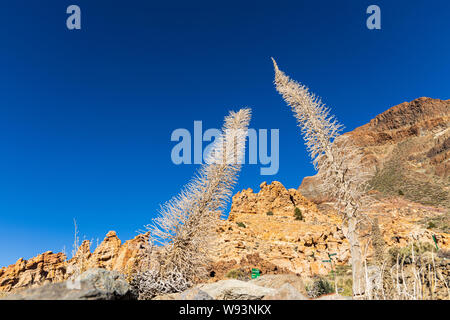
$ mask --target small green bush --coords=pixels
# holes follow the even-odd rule
[[[398,195],[403,196],[404,194],[405,193],[401,190],[398,190]]]
[[[242,222],[237,222],[238,227],[245,228],[246,228],[246,225]]]
[[[265,214],[268,216],[273,216],[273,212],[271,211],[269,211]]]
[[[244,270],[242,269],[232,269],[227,272],[225,276],[228,278],[242,280],[246,280],[250,278],[250,274]]]
[[[431,229],[436,228],[436,224],[433,222],[432,221],[428,222],[428,224],[427,229]]]
[[[325,294],[328,294],[336,292],[335,291],[333,284],[327,280],[328,279],[322,277],[316,276],[311,284],[307,285],[306,288],[307,293],[310,298],[316,298]]]
[[[295,207],[294,214],[295,220],[303,220],[303,216],[301,210],[297,207]]]

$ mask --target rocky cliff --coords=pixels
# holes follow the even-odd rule
[[[393,107],[372,119],[369,123],[346,133],[365,153],[364,164],[374,175],[370,185],[385,195],[402,195],[408,199],[427,205],[441,206],[450,209],[450,100],[443,100],[427,98],[420,98]],[[305,178],[298,190],[309,198],[316,200],[322,198],[315,187],[319,182],[316,176]]]
[[[243,268],[249,270],[252,266],[248,261],[249,256],[253,259],[253,268],[261,265],[265,273],[281,273],[286,271],[308,277],[315,275],[327,275],[331,269],[330,263],[323,263],[328,259],[328,254],[337,254],[333,259],[337,265],[348,265],[350,256],[349,247],[344,235],[346,230],[341,229],[341,220],[331,206],[321,205],[320,209],[294,189],[287,190],[280,182],[275,181],[270,184],[262,183],[260,192],[255,193],[250,189],[241,191],[234,196],[229,218],[219,228],[219,239],[216,252],[216,262],[212,269],[214,276],[221,278],[230,270]],[[432,234],[437,237],[440,248],[450,249],[450,234],[428,229],[424,221],[445,215],[445,210],[416,203],[400,197],[394,197],[375,203],[366,213],[369,218],[378,220],[382,236],[388,247],[397,246],[403,247],[414,241],[433,243]],[[370,239],[371,228],[367,226],[363,231],[362,237],[364,244]],[[300,221],[295,215],[295,207],[303,213]],[[372,249],[369,245],[367,255],[372,256]]]
[[[323,206],[319,210],[315,204],[304,197],[295,189],[287,189],[279,182],[275,181],[269,184],[262,183],[259,192],[255,193],[250,189],[239,192],[234,196],[229,218],[221,222],[217,230],[218,238],[214,254],[214,262],[210,268],[210,281],[222,280],[231,272],[249,273],[252,268],[258,268],[265,274],[297,274],[303,277],[329,274],[332,265],[323,261],[328,259],[328,254],[336,254],[334,260],[337,265],[349,265],[349,248],[342,229],[340,219],[331,208]],[[115,232],[111,231],[106,236],[102,243],[91,253],[89,240],[82,243],[75,257],[67,261],[65,254],[48,252],[28,260],[20,259],[13,265],[0,269],[0,292],[16,291],[28,287],[35,287],[46,283],[63,281],[90,268],[100,268],[119,271],[125,274],[131,273],[145,253],[146,235],[140,235],[122,244]],[[441,216],[445,213],[443,209],[426,206],[398,197],[376,203],[366,214],[372,218],[378,218],[382,236],[388,246],[405,246],[412,240],[432,243],[432,235],[436,236],[440,248],[450,249],[450,233],[431,231],[422,224],[422,220]],[[296,207],[301,213],[301,219],[295,215]],[[363,233],[363,241],[367,241],[367,237]]]
[[[87,240],[81,244],[75,256],[69,260],[66,259],[66,255],[62,253],[53,253],[49,251],[28,260],[20,259],[14,264],[0,269],[0,292],[8,292],[30,287],[34,287],[53,282],[60,282],[91,268],[101,268],[118,271],[125,274],[132,272],[139,262],[139,258],[145,253],[146,235],[139,235],[123,244],[114,231],[110,231],[101,243],[92,253],[90,249],[90,242]]]

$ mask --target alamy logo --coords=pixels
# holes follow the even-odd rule
[[[178,128],[171,133],[171,142],[179,142],[172,147],[171,155],[171,159],[173,163],[177,165],[184,164],[200,164],[209,163],[211,158],[210,154],[213,148],[216,143],[221,143],[222,135],[221,130],[215,128],[211,128],[204,131],[202,121],[194,121],[193,134],[187,129],[183,128]],[[269,138],[269,129],[255,129],[249,128],[247,132],[247,140],[248,148],[245,149],[244,154],[239,157],[235,156],[234,150],[228,150],[224,155],[223,160],[231,164],[235,163],[242,164],[261,165],[260,172],[261,175],[274,175],[278,173],[279,167],[279,129],[270,129],[270,140]],[[269,141],[270,143],[270,154],[269,151]],[[206,141],[207,145],[203,146]]]
[[[66,25],[69,30],[80,30],[81,28],[81,10],[79,6],[75,5],[71,5],[67,8],[66,13],[71,15],[66,19]]]
[[[380,30],[381,28],[381,10],[379,6],[375,5],[371,5],[367,8],[366,13],[368,14],[372,14],[367,18],[366,25],[369,30],[373,30],[375,29]]]

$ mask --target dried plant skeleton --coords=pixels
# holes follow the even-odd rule
[[[221,137],[216,140],[205,161],[193,179],[184,188],[180,194],[165,204],[157,218],[147,227],[150,232],[151,242],[161,245],[156,260],[149,269],[140,275],[140,282],[147,288],[142,288],[148,298],[159,293],[166,293],[184,289],[204,273],[211,247],[214,243],[215,232],[221,213],[232,193],[232,189],[236,181],[245,152],[245,144],[251,113],[250,109],[242,109],[237,112],[232,112],[226,117]]]
[[[363,169],[361,165],[362,154],[359,149],[352,145],[351,141],[344,135],[339,135],[343,127],[330,113],[328,108],[323,104],[320,98],[311,93],[307,87],[292,80],[281,71],[273,59],[275,71],[275,84],[277,90],[292,109],[297,119],[308,150],[322,183],[320,187],[323,192],[331,196],[335,201],[338,212],[342,215],[347,238],[350,244],[353,279],[353,292],[355,296],[364,296],[364,271],[360,245],[358,237],[358,225],[363,217],[360,213],[366,199],[367,191],[366,187],[369,176]]]

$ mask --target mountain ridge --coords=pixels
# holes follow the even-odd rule
[[[432,243],[434,235],[442,249],[450,249],[450,234],[447,229],[437,229],[424,222],[449,219],[450,167],[450,100],[420,98],[393,107],[377,116],[368,123],[347,133],[365,153],[364,165],[375,174],[371,182],[380,200],[365,212],[371,219],[378,219],[383,239],[389,247],[407,245],[411,240]],[[319,182],[315,176],[304,178],[298,189],[286,189],[281,182],[261,183],[258,193],[249,188],[234,194],[228,219],[221,221],[217,230],[218,238],[213,254],[214,260],[209,269],[209,282],[227,278],[230,272],[248,271],[255,267],[266,273],[292,273],[307,277],[328,274],[331,270],[331,265],[322,262],[327,259],[330,252],[336,253],[336,264],[345,267],[349,262],[349,248],[341,226],[341,220],[325,197],[318,193],[316,186]],[[8,292],[67,279],[78,270],[98,267],[130,274],[145,254],[147,235],[140,235],[122,244],[114,231],[110,231],[100,245],[91,253],[89,241],[84,241],[73,258],[68,260],[65,254],[46,252],[28,260],[20,259],[14,264],[0,269],[0,292]],[[367,230],[363,230],[362,239],[366,242],[369,235]],[[370,247],[368,255],[372,254]]]
[[[403,195],[409,200],[428,205],[438,206],[450,209],[450,100],[444,100],[422,97],[409,102],[404,102],[389,109],[375,117],[366,124],[344,134],[350,137],[357,147],[361,148],[364,154],[363,165],[374,175],[370,183],[372,188],[386,196]],[[298,189],[304,196],[319,202],[324,199],[316,187],[320,182],[317,176],[305,177]]]

